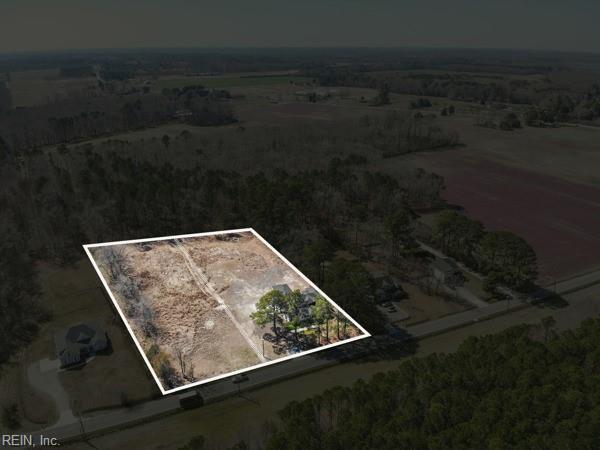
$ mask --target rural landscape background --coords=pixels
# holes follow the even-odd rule
[[[61,0],[53,9],[32,1],[27,9],[10,2],[0,7],[0,231],[0,429],[3,435],[54,435],[70,448],[130,449],[547,448],[600,448],[600,171],[600,36],[582,26],[600,13],[598,6],[582,0],[576,12],[549,1],[550,16],[531,22],[540,10],[525,1],[512,29],[504,22],[510,14],[497,6],[481,7],[479,18],[460,1],[451,12],[383,5],[372,9],[336,1],[295,9],[261,3],[262,16],[238,6],[204,12],[177,1],[178,11],[158,0],[136,14],[129,4],[118,21],[114,2],[83,9]],[[373,335],[366,339],[207,386],[181,395],[162,396],[86,257],[82,244],[252,227]],[[54,34],[18,37],[29,10],[43,30],[64,23]],[[214,14],[214,23],[194,28],[185,13],[206,22]],[[95,25],[94,16],[114,26],[109,36]],[[409,26],[416,18],[431,25],[429,33]],[[245,24],[228,33],[221,24]],[[341,7],[346,21],[331,21]],[[488,18],[490,31],[483,30],[479,19]]]

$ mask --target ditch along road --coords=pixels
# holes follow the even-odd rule
[[[349,386],[359,379],[367,380],[377,373],[396,369],[399,363],[408,357],[396,354],[361,357],[340,363],[338,359],[343,359],[344,346],[339,346],[341,358],[326,360],[315,354],[248,373],[249,380],[241,386],[226,379],[206,386],[203,392],[219,400],[194,410],[179,411],[178,396],[172,395],[131,408],[116,410],[106,414],[82,418],[82,423],[48,429],[40,432],[44,436],[62,439],[69,443],[69,449],[89,449],[91,444],[104,450],[125,448],[132,449],[176,448],[192,437],[201,434],[206,436],[208,447],[227,447],[233,445],[243,437],[248,443],[259,442],[263,434],[263,426],[266,421],[277,420],[277,414],[289,401],[302,400],[336,386]],[[496,303],[502,311],[487,317],[462,317],[461,324],[444,322],[458,314],[427,323],[438,322],[435,330],[429,329],[423,330],[415,356],[425,356],[432,353],[455,351],[463,340],[470,336],[479,336],[496,332],[521,323],[538,323],[543,317],[554,316],[558,330],[574,328],[587,318],[600,315],[600,272],[580,276],[584,286],[575,290],[576,277],[566,281],[564,286],[569,292],[563,295],[566,306],[554,309],[543,304],[527,304],[508,310],[504,304]],[[407,330],[416,338],[419,333],[415,326]],[[480,315],[483,308],[471,310]],[[372,338],[360,342],[371,342]],[[238,436],[231,430],[238,430]]]
[[[268,361],[266,360],[258,346],[247,333],[242,326],[237,320],[227,304],[214,288],[208,278],[203,272],[195,263],[179,239],[175,239],[175,245],[184,258],[188,270],[196,283],[203,292],[210,297],[214,298],[219,303],[218,309],[222,309],[226,314],[258,358],[263,363]]]

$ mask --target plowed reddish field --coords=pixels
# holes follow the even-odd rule
[[[513,231],[527,240],[534,248],[538,256],[541,283],[550,283],[556,278],[561,278],[588,270],[600,265],[600,188],[581,184],[526,170],[504,166],[494,162],[477,158],[457,158],[457,153],[446,152],[430,155],[435,161],[430,161],[434,171],[444,176],[447,188],[443,195],[448,202],[464,207],[469,215],[480,220],[490,229]]]

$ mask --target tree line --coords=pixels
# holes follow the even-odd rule
[[[10,91],[6,83],[6,82],[0,80],[0,116],[7,113],[11,109],[12,105],[12,96]]]
[[[405,71],[367,71],[362,65],[348,67],[311,69],[306,72],[324,86],[350,86],[371,88],[381,90],[384,85],[386,92],[424,96],[443,97],[455,100],[484,104],[497,103],[523,105],[528,106],[523,115],[524,123],[529,126],[543,126],[550,123],[565,122],[591,122],[600,118],[600,85],[596,83],[591,84],[582,90],[565,88],[562,84],[554,84],[549,77],[528,80],[512,78],[501,75],[490,75],[446,72],[442,73],[428,73]]]
[[[393,93],[437,97],[446,97],[454,100],[484,103],[490,102],[520,104],[532,104],[536,99],[535,87],[527,80],[507,79],[501,76],[487,78],[480,74],[456,73],[449,72],[437,73],[428,73],[405,71],[367,71],[361,66],[348,66],[350,67],[312,69],[307,71],[307,74],[318,80],[322,86],[346,86],[363,87],[377,89],[385,85],[389,91]]]
[[[68,143],[138,129],[148,128],[175,121],[181,121],[198,126],[213,126],[229,124],[238,121],[228,100],[230,96],[228,92],[223,90],[211,91],[199,86],[181,90],[168,90],[161,94],[119,95],[104,95],[87,98],[69,98],[43,105],[11,109],[0,82],[0,137],[13,151],[34,149],[43,146]]]
[[[597,344],[600,334],[600,319],[587,319],[577,329],[556,333],[554,317],[548,316],[537,324],[517,326],[496,334],[479,337],[470,337],[462,343],[456,352],[409,359],[401,362],[396,370],[377,374],[367,381],[361,379],[349,387],[338,386],[305,400],[289,402],[279,413],[277,421],[264,424],[262,442],[251,447],[267,450],[287,450],[396,449],[426,450],[451,448],[496,449],[594,449],[600,447],[600,415],[598,409],[600,402],[600,379],[597,374],[600,366]],[[180,450],[202,450],[208,448],[202,435],[190,439]],[[229,450],[242,450],[250,448],[242,438]]]
[[[530,126],[545,126],[545,124],[550,124],[560,122],[589,122],[594,121],[600,118],[600,84],[594,84],[584,93],[556,92],[552,93],[526,110],[524,114],[524,122]]]
[[[600,337],[600,319],[588,319],[578,329],[558,334],[553,330],[554,322],[551,317],[540,324],[518,326],[494,335],[467,338],[454,354],[435,354],[422,358],[412,358],[401,363],[397,370],[378,374],[369,381],[360,380],[351,387],[337,387],[303,401],[289,403],[279,414],[279,419],[261,447],[265,449],[361,449],[524,448],[570,448],[591,449],[600,447],[600,416],[598,412],[600,385],[597,342]]]
[[[42,323],[51,317],[51,311],[40,303],[40,290],[32,259],[27,253],[27,243],[26,236],[16,229],[14,225],[4,221],[0,227],[3,237],[0,243],[0,312],[0,374],[4,364],[23,347],[30,343],[36,336]]]
[[[486,275],[485,288],[493,291],[497,286],[502,285],[520,291],[525,291],[531,288],[537,277],[537,260],[535,252],[525,240],[511,232],[503,231],[486,231],[480,222],[456,211],[447,210],[439,214],[434,225],[430,241],[443,252],[468,266]]]
[[[460,144],[460,139],[457,131],[443,128],[435,123],[422,117],[417,117],[396,111],[389,111],[382,117],[363,116],[360,120],[360,125],[366,129],[365,142],[380,150],[383,157],[388,157],[420,151],[454,147]]]

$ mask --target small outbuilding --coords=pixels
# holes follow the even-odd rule
[[[456,263],[452,259],[446,258],[436,258],[431,264],[431,269],[433,277],[445,284],[451,284],[456,282],[461,279],[462,273]]]

